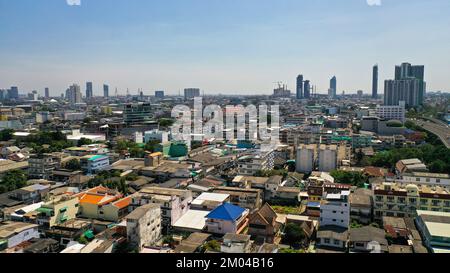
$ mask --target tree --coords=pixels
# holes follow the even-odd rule
[[[78,141],[77,146],[80,147],[84,145],[89,145],[93,143],[92,140],[85,138],[80,138]]]
[[[18,170],[15,170],[7,171],[4,175],[0,183],[0,193],[2,193],[15,190],[19,188],[25,187],[27,184],[27,174],[22,170],[16,169]]]
[[[67,169],[73,171],[79,170],[81,169],[81,165],[79,160],[77,159],[72,159],[68,161],[65,166],[66,168]]]
[[[173,125],[174,121],[173,119],[161,118],[159,121],[159,126],[164,127],[169,127]]]
[[[220,244],[219,242],[215,240],[211,240],[211,241],[206,242],[203,247],[203,250],[216,251],[220,251]]]
[[[443,173],[447,170],[446,169],[447,166],[445,162],[439,159],[434,161],[429,165],[429,167],[430,171],[434,173]]]
[[[304,232],[302,228],[297,224],[291,223],[290,223],[285,226],[283,241],[291,246],[296,246],[300,245],[305,238],[306,237]]]
[[[13,138],[14,130],[10,129],[5,129],[0,131],[0,141],[8,141],[12,139]]]

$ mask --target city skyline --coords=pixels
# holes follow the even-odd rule
[[[103,84],[108,84],[112,90],[118,89],[124,95],[128,87],[134,96],[140,88],[149,96],[156,90],[165,90],[167,95],[175,95],[189,87],[198,87],[207,94],[271,94],[275,86],[273,82],[283,81],[292,90],[296,89],[296,77],[301,74],[317,87],[318,93],[327,94],[330,79],[334,74],[339,80],[338,94],[350,94],[362,89],[366,95],[372,92],[372,67],[376,62],[379,66],[379,82],[394,78],[392,67],[403,62],[424,64],[426,68],[427,90],[432,91],[448,91],[447,71],[450,58],[446,52],[450,43],[450,39],[440,34],[450,24],[450,19],[438,15],[444,10],[450,10],[450,2],[442,0],[419,1],[414,0],[383,1],[382,6],[371,6],[361,0],[351,0],[340,3],[325,0],[313,1],[229,1],[166,1],[162,3],[154,1],[113,1],[83,1],[81,6],[69,6],[63,1],[12,1],[0,0],[0,7],[5,15],[0,18],[0,36],[3,42],[0,46],[0,57],[3,65],[0,69],[0,88],[18,87],[22,94],[36,90],[43,96],[45,87],[49,87],[51,96],[60,96],[73,82],[83,86],[87,82],[93,82],[94,96],[102,96]],[[424,20],[414,20],[419,16]],[[399,13],[403,20],[398,20]]]

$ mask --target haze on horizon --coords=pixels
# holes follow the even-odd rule
[[[165,90],[167,94],[175,94],[187,87],[198,87],[207,94],[271,94],[276,82],[282,81],[295,93],[295,77],[301,73],[316,86],[319,93],[326,93],[331,76],[336,75],[338,82],[338,92],[354,93],[361,88],[366,94],[371,92],[372,66],[377,62],[380,68],[380,88],[379,93],[383,93],[383,81],[394,77],[394,66],[403,62],[425,65],[427,87],[428,91],[449,91],[450,49],[450,0],[383,0],[381,6],[369,6],[366,0],[171,0],[82,0],[80,6],[70,6],[63,0],[0,0],[0,89],[18,85],[22,93],[37,90],[42,95],[44,87],[49,87],[52,96],[58,96],[72,83],[80,84],[84,93],[86,81],[93,81],[95,95],[101,95],[103,82],[109,84],[111,95],[117,87],[123,95],[128,87],[133,95],[141,87],[147,96],[155,90]]]

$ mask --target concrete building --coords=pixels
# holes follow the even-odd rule
[[[130,103],[125,105],[125,108],[123,114],[123,118],[125,123],[128,124],[134,124],[143,123],[147,122],[152,121],[152,111],[151,104],[149,103],[144,103],[140,102],[142,103]]]
[[[414,217],[416,210],[450,212],[450,192],[438,186],[434,187],[420,186],[412,184],[405,185],[394,183],[384,182],[380,184],[373,185],[374,197],[374,215],[377,220],[384,216],[395,217]]]
[[[157,129],[153,130],[144,132],[144,139],[145,143],[147,143],[151,141],[158,141],[161,143],[165,143],[169,141],[169,132],[163,131],[161,131]]]
[[[78,214],[79,210],[79,200],[77,197],[68,195],[64,195],[60,196],[56,196],[51,200],[46,202],[39,208],[37,210],[39,213],[37,217],[37,223],[41,226],[48,229],[54,226],[75,218]]]
[[[109,86],[105,84],[103,86],[103,94],[104,98],[108,98],[109,96]]]
[[[86,85],[86,98],[89,99],[93,97],[93,86],[92,82],[87,82]]]
[[[273,150],[269,151],[260,151],[253,154],[243,156],[238,159],[238,171],[239,175],[247,175],[251,176],[256,174],[259,170],[272,170],[274,166],[274,151]]]
[[[19,222],[4,222],[0,224],[0,251],[9,248],[14,247],[24,242],[34,238],[39,238],[38,225],[34,224]]]
[[[175,224],[179,218],[183,216],[189,209],[189,205],[192,201],[192,192],[187,190],[171,189],[167,188],[153,187],[146,187],[141,190],[135,194],[131,195],[131,208],[134,209],[140,206],[147,204],[157,204],[161,206],[162,224],[164,228],[169,228]]]
[[[450,190],[450,175],[448,174],[435,173],[421,172],[407,172],[403,173],[396,177],[386,177],[387,182],[394,182],[401,185],[405,186],[409,184],[414,184],[420,186],[424,186],[435,187],[440,186],[446,190]]]
[[[327,194],[324,200],[321,201],[320,208],[320,226],[336,226],[344,228],[348,228],[350,224],[350,203],[349,199],[350,191],[341,191],[341,193],[333,194]]]
[[[373,67],[372,78],[372,98],[374,99],[378,98],[378,83],[379,75],[378,77],[379,72],[379,68],[378,65],[376,65]]]
[[[335,145],[321,145],[319,146],[318,155],[318,170],[322,172],[329,172],[334,170],[338,168],[338,147]]]
[[[426,83],[424,80],[424,66],[414,66],[408,63],[403,63],[402,65],[396,66],[395,71],[395,80],[385,80],[385,88],[384,105],[398,105],[400,101],[405,101],[407,107],[415,107],[423,104],[424,99],[426,91]]]
[[[302,144],[297,148],[296,165],[296,171],[302,173],[309,173],[313,171],[314,171],[315,165],[315,161],[316,145],[306,145]]]
[[[127,232],[127,238],[129,243],[137,247],[141,250],[145,247],[154,245],[161,237],[161,210],[159,204],[148,204],[137,208],[125,217],[126,218]]]
[[[81,90],[79,85],[75,84],[72,84],[66,91],[66,99],[72,104],[81,103],[82,101],[82,95]]]
[[[248,218],[249,210],[233,205],[229,203],[224,203],[209,213],[206,217],[206,229],[209,233],[218,234],[226,234],[228,233],[239,234],[244,231],[248,224]]]
[[[187,88],[185,89],[184,90],[184,98],[187,100],[192,99],[196,97],[200,97],[200,89],[196,88]]]
[[[437,212],[417,210],[417,216],[415,220],[418,229],[422,236],[424,243],[429,250],[433,253],[450,253],[450,212]]]
[[[376,108],[376,113],[377,117],[388,120],[398,120],[402,122],[403,124],[406,120],[406,105],[405,101],[400,101],[398,106],[396,105],[382,105],[384,106],[378,105]]]
[[[297,78],[296,83],[296,95],[297,99],[302,99],[304,98],[303,85],[303,75],[299,75]]]
[[[223,242],[221,246],[221,252],[224,253],[250,253],[252,243],[250,235],[227,233],[223,238]]]
[[[94,174],[100,171],[105,170],[110,166],[109,161],[109,157],[106,155],[87,155],[80,158],[80,162],[82,170],[86,172],[88,174]]]

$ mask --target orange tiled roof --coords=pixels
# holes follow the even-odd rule
[[[130,205],[131,203],[131,197],[127,197],[122,199],[121,199],[113,203],[114,206],[120,209],[124,208]]]

